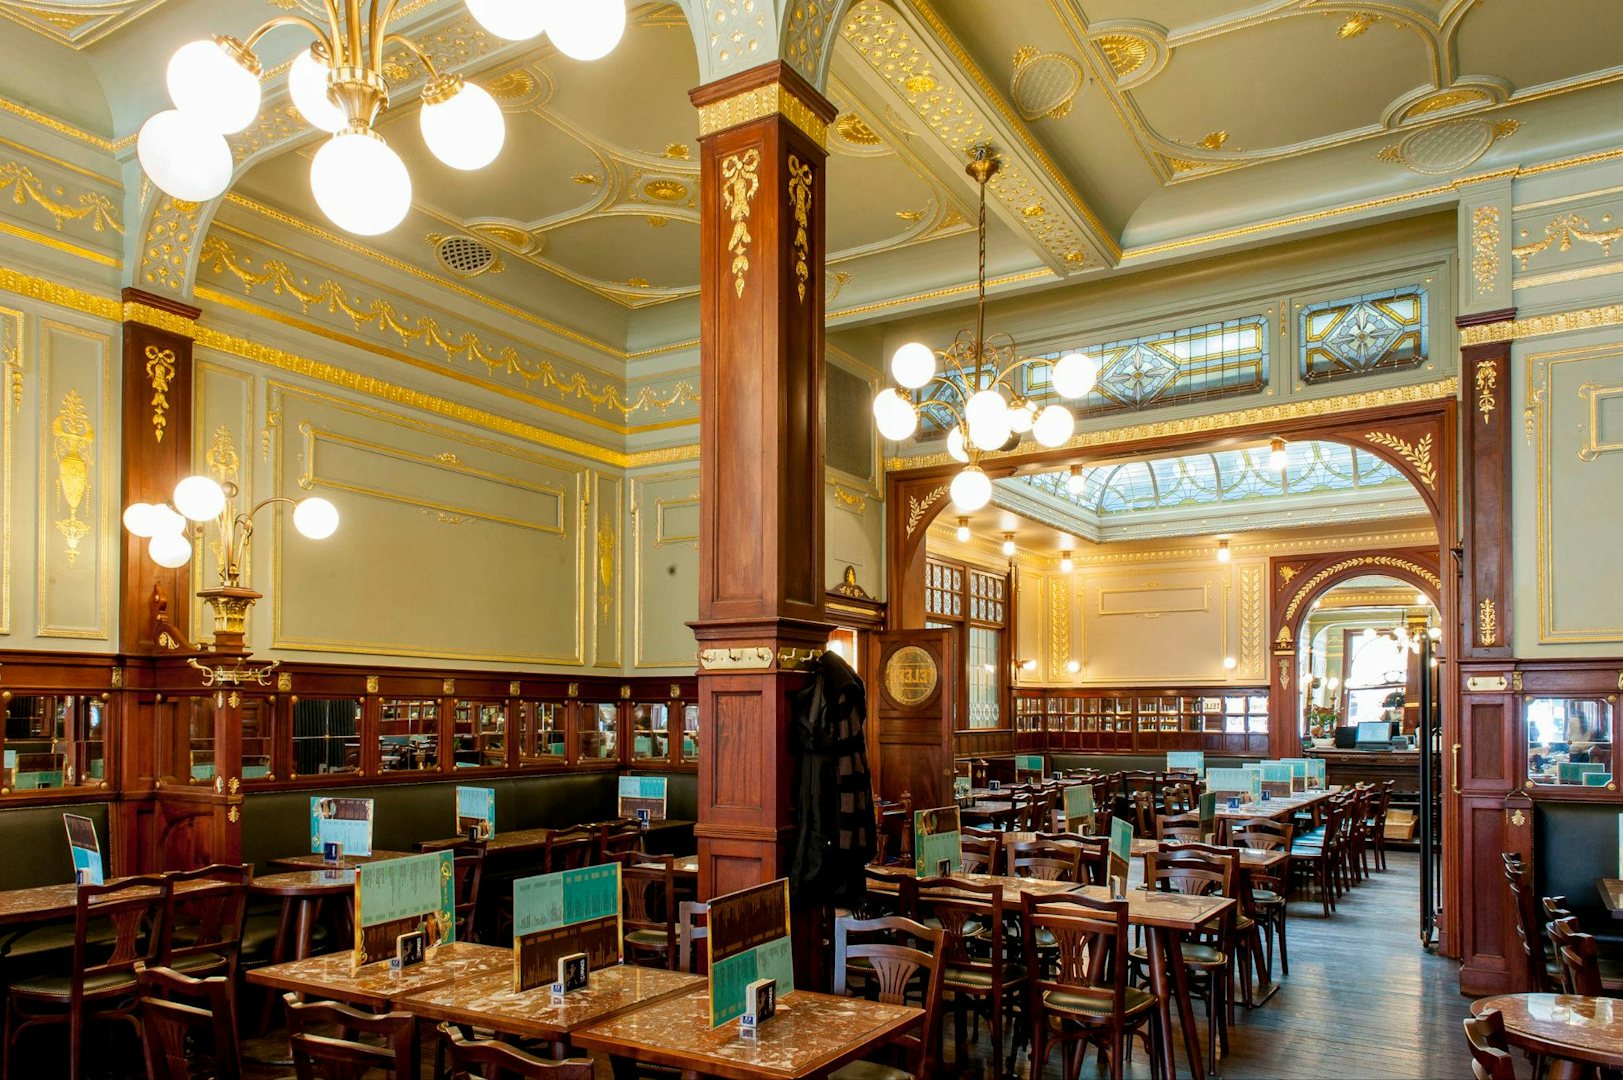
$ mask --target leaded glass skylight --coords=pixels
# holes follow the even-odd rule
[[[1422,285],[1408,286],[1315,304],[1302,309],[1299,319],[1300,343],[1299,374],[1304,382],[1312,383],[1340,378],[1415,367],[1424,362],[1428,354],[1428,295]]]

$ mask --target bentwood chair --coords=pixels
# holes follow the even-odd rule
[[[360,1077],[372,1070],[384,1071],[394,1080],[418,1080],[420,1068],[416,1034],[416,1018],[410,1013],[367,1014],[333,1002],[302,1003],[290,992],[283,997],[296,1080],[346,1080]],[[338,1037],[314,1033],[316,1028],[336,1028]],[[372,1039],[360,1042],[357,1036]]]
[[[1506,1040],[1502,1016],[1497,1010],[1487,1009],[1477,1016],[1464,1019],[1463,1024],[1472,1060],[1472,1074],[1475,1080],[1517,1080],[1513,1060]]]
[[[1095,900],[1080,896],[1045,898],[1023,893],[1022,932],[1026,957],[1037,956],[1039,934],[1056,941],[1052,962],[1034,966],[1028,978],[1032,1076],[1043,1074],[1053,1046],[1066,1048],[1061,1076],[1079,1076],[1082,1057],[1090,1045],[1108,1055],[1112,1080],[1122,1078],[1127,1039],[1143,1037],[1155,1075],[1168,1075],[1160,1039],[1155,1036],[1158,1025],[1154,997],[1128,982],[1128,902]]]
[[[1003,1076],[1003,1022],[1008,1006],[1019,1003],[1024,984],[1025,969],[1006,960],[1003,883],[996,881],[979,883],[952,878],[923,878],[916,883],[917,908],[921,923],[939,926],[943,933],[944,989],[957,1007],[959,1061],[969,1041],[968,1014],[986,1015],[992,1033],[993,1076]]]
[[[1001,837],[994,833],[973,832],[965,830],[961,840],[962,870],[967,873],[996,874],[1000,872],[1000,863]]]
[[[478,940],[476,926],[486,854],[485,841],[459,843],[454,850],[453,868],[454,910],[456,921],[456,937],[458,941],[474,942]]]
[[[144,994],[141,1012],[145,1061],[149,1080],[192,1080],[197,1074],[197,1049],[200,1044],[210,1050],[211,1075],[219,1080],[237,1080],[241,1074],[240,1049],[230,979],[217,975],[199,980],[165,967],[150,967],[138,961],[133,971]]]
[[[676,921],[677,913],[674,866],[675,857],[635,853],[618,855],[621,866],[622,924],[627,959],[634,964],[650,958],[657,961],[657,966],[675,967],[678,961]]]
[[[702,941],[708,950],[708,903],[683,899],[679,904],[677,927],[678,956],[677,970],[686,973],[704,973],[705,968],[699,957],[698,943]]]
[[[1276,868],[1268,871],[1253,869],[1249,871],[1250,896],[1255,918],[1266,934],[1267,968],[1271,976],[1276,935],[1282,974],[1289,975],[1287,942],[1288,898],[1291,882],[1291,849],[1293,825],[1264,818],[1231,822],[1228,833],[1229,844],[1239,848],[1265,852],[1284,852],[1283,859]]]
[[[497,1040],[470,1040],[452,1024],[440,1024],[438,1031],[449,1058],[451,1080],[593,1080],[593,1063],[588,1058],[553,1062],[542,1060]]]
[[[76,889],[75,938],[70,972],[36,976],[13,982],[7,997],[4,1058],[0,1065],[0,1075],[9,1080],[18,1037],[29,1028],[52,1025],[68,1026],[68,1069],[70,1080],[81,1080],[84,1074],[83,1049],[87,1042],[83,1036],[87,1021],[119,1020],[139,1030],[140,989],[133,969],[137,961],[155,962],[162,944],[163,919],[171,884],[167,877],[140,876],[101,885],[82,885]],[[106,920],[114,931],[111,948],[93,945],[92,924]]]
[[[925,1011],[917,1033],[900,1036],[892,1042],[902,1053],[902,1069],[866,1061],[855,1062],[833,1073],[830,1080],[901,1080],[936,1076],[942,1009],[945,933],[906,918],[892,917],[862,921],[840,916],[835,923],[833,994],[865,996],[886,1004],[916,1004]]]
[[[584,826],[548,833],[544,853],[544,872],[551,873],[573,869],[579,869],[591,864],[598,851],[597,835],[590,829]]]
[[[212,865],[197,870],[167,873],[170,882],[157,965],[200,979],[212,976],[223,976],[229,1000],[224,1015],[231,1025],[233,1045],[237,1041],[238,1015],[236,994],[251,876],[250,868],[243,865]]]
[[[1042,840],[1034,840],[1010,844],[1008,850],[1008,868],[1010,876],[1034,878],[1041,880],[1080,883],[1082,879],[1082,850],[1079,846]]]
[[[1218,1050],[1228,1053],[1229,1011],[1232,1003],[1234,948],[1232,924],[1213,932],[1192,936],[1181,944],[1184,968],[1194,979],[1206,1009],[1208,1022],[1209,1071],[1216,1073]],[[1145,882],[1149,889],[1195,896],[1237,897],[1238,857],[1232,852],[1200,845],[1181,845],[1175,848],[1164,848],[1146,857]],[[1147,948],[1141,945],[1130,953],[1131,959],[1147,971],[1150,960]]]
[[[1515,929],[1519,941],[1526,984],[1536,992],[1553,993],[1560,976],[1559,959],[1549,945],[1538,917],[1538,905],[1533,893],[1531,876],[1521,855],[1513,852],[1502,852],[1506,880],[1516,917]]]
[[[599,862],[606,863],[613,861],[618,855],[643,851],[644,835],[638,821],[621,819],[604,823],[599,826]]]

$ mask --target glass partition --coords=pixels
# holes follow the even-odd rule
[[[381,703],[379,726],[380,767],[383,772],[437,769],[439,765],[438,740],[440,699],[400,699],[386,698]]]
[[[584,761],[616,759],[618,755],[618,705],[611,703],[581,703],[580,759]]]
[[[562,761],[565,757],[567,703],[563,701],[527,700],[520,703],[520,762],[527,763],[548,760]]]
[[[188,783],[196,784],[212,783],[216,774],[215,747],[215,703],[212,695],[179,697],[175,699],[177,714],[177,729],[186,741]]]
[[[699,754],[699,707],[695,704],[686,704],[682,706],[683,716],[683,737],[681,758],[682,762],[697,762]]]
[[[7,701],[3,737],[4,787],[10,790],[30,790],[80,785],[95,786],[105,780],[103,730],[105,704],[97,697],[68,695],[18,695]]]
[[[1537,784],[1604,787],[1613,782],[1613,701],[1600,697],[1531,697],[1525,700],[1524,712],[1528,741],[1528,779]]]
[[[268,779],[272,774],[273,756],[272,718],[274,710],[269,701],[259,698],[244,698],[241,703],[241,780]]]
[[[632,704],[631,713],[633,727],[632,756],[633,761],[665,761],[669,759],[669,705],[663,702],[653,703],[639,703]]]
[[[487,702],[457,701],[453,713],[453,749],[455,765],[459,768],[478,767],[498,767],[506,765],[506,745],[507,709],[505,702]]]
[[[313,698],[301,697],[294,700],[292,711],[293,770],[296,775],[355,774],[361,769],[359,736],[363,702],[354,698]]]

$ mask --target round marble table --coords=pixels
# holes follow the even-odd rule
[[[1601,997],[1530,993],[1495,996],[1478,1000],[1470,1006],[1474,1016],[1490,1009],[1498,1010],[1503,1018],[1507,1041],[1514,1046],[1551,1059],[1545,1075],[1553,1080],[1594,1075],[1591,1066],[1623,1069],[1623,1000]]]

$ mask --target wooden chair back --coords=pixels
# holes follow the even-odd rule
[[[1154,837],[1161,841],[1175,840],[1199,843],[1204,839],[1199,814],[1188,812],[1169,815],[1156,815]]]
[[[416,1018],[410,1013],[367,1014],[333,1002],[302,1003],[294,993],[284,994],[285,1012],[296,1080],[360,1080],[371,1070],[383,1070],[396,1080],[418,1080],[420,1070],[416,1038]],[[314,1028],[336,1028],[343,1037],[316,1034]],[[372,1037],[376,1043],[359,1041],[355,1036]]]
[[[1151,888],[1188,895],[1235,897],[1236,891],[1238,856],[1235,852],[1203,845],[1180,844],[1174,847],[1164,845],[1146,857],[1145,879]]]
[[[621,919],[623,931],[650,930],[663,934],[666,938],[664,955],[669,963],[675,963],[677,958],[676,922],[677,910],[674,867],[675,857],[667,855],[651,855],[639,853],[626,853],[617,857],[621,865],[622,906]]]
[[[861,918],[873,918],[891,914],[897,914],[912,918],[916,913],[916,879],[910,874],[888,873],[874,865],[865,868],[866,890],[864,897],[854,914]]]
[[[1486,1009],[1478,1016],[1465,1018],[1463,1024],[1472,1060],[1472,1074],[1475,1080],[1516,1080],[1514,1065],[1505,1036],[1502,1016],[1498,1010]]]
[[[240,1050],[232,1011],[234,999],[228,979],[220,975],[198,980],[165,967],[150,967],[138,960],[133,971],[142,990],[141,1019],[146,1068],[149,1080],[192,1080],[196,1063],[195,1053],[188,1055],[189,1041],[194,1051],[198,1035],[206,1043],[212,1040],[214,1075],[220,1080],[237,1080],[241,1075]]]
[[[439,1035],[444,1041],[450,1067],[450,1080],[593,1080],[593,1065],[589,1058],[556,1062],[542,1060],[496,1040],[469,1040],[453,1024],[445,1023],[438,1026]]]
[[[453,863],[454,908],[457,941],[477,942],[476,924],[486,853],[486,843],[482,841],[461,843],[456,846]]]
[[[1092,885],[1104,885],[1108,874],[1109,856],[1109,839],[1101,836],[1085,836],[1072,832],[1060,833],[1038,833],[1036,840],[1076,849],[1079,864],[1076,879],[1078,883]]]
[[[598,845],[596,834],[588,828],[577,827],[548,834],[544,854],[544,871],[549,873],[582,868],[590,864],[597,853]]]
[[[1080,883],[1082,879],[1082,849],[1077,845],[1040,840],[1011,843],[1008,850],[1008,867],[1010,876],[1034,878],[1044,880]]]
[[[1118,1027],[1125,1015],[1125,1000],[1128,983],[1128,901],[1096,900],[1083,896],[1041,897],[1028,893],[1022,895],[1021,931],[1025,956],[1038,957],[1038,932],[1053,936],[1054,963],[1034,965],[1028,976],[1029,1006],[1032,1024],[1048,1025],[1046,1002],[1050,994],[1064,994],[1108,1002],[1110,1015]]]
[[[702,941],[707,952],[708,927],[707,923],[708,903],[696,901],[684,900],[679,903],[678,918],[678,970],[688,973],[704,973],[705,968],[699,953],[698,943]]]
[[[962,870],[967,873],[999,874],[1001,865],[1000,860],[1001,838],[996,835],[978,832],[972,833],[966,830],[961,836]]]
[[[193,974],[218,973],[233,981],[238,967],[251,871],[247,866],[217,864],[194,870],[168,873],[171,883],[158,962],[163,967],[185,970]]]
[[[1570,975],[1561,954],[1561,950],[1570,944],[1573,938],[1582,932],[1577,919],[1572,914],[1552,919],[1544,926],[1551,944],[1555,960],[1555,991],[1559,993],[1573,993]]]
[[[1553,984],[1546,962],[1544,938],[1538,918],[1537,902],[1533,894],[1531,876],[1523,858],[1519,853],[1502,852],[1506,881],[1516,918],[1515,929],[1519,941],[1526,985],[1539,992],[1552,992]]]
[[[103,885],[84,885],[77,887],[73,968],[71,975],[70,1011],[82,1013],[87,986],[135,979],[134,968],[139,961],[155,967],[163,947],[164,925],[172,883],[169,877],[140,876],[123,879]],[[90,925],[104,920],[110,923],[113,931],[111,948],[91,944]]]
[[[889,917],[872,920],[856,920],[844,915],[836,920],[834,935],[834,994],[847,996],[853,992],[849,979],[851,959],[864,959],[871,978],[858,990],[872,992],[880,1003],[903,1005],[918,1003],[925,1012],[918,1031],[897,1037],[894,1041],[905,1053],[907,1071],[918,1077],[934,1076],[938,1026],[942,1023],[942,992],[944,972],[944,932],[903,917]]]
[[[599,828],[599,862],[606,863],[612,861],[619,855],[643,851],[644,834],[638,821],[622,819],[603,823]]]
[[[934,919],[943,932],[943,958],[948,966],[976,967],[990,972],[994,988],[1000,985],[1005,954],[1003,934],[994,930],[1004,925],[1004,895],[1002,883],[995,881],[982,883],[951,878],[931,877],[916,881],[916,908],[920,920]],[[985,928],[994,928],[981,939],[977,935]]]
[[[1558,950],[1560,966],[1564,973],[1569,993],[1584,996],[1597,997],[1605,995],[1599,968],[1599,957],[1596,939],[1588,933],[1573,933]]]

